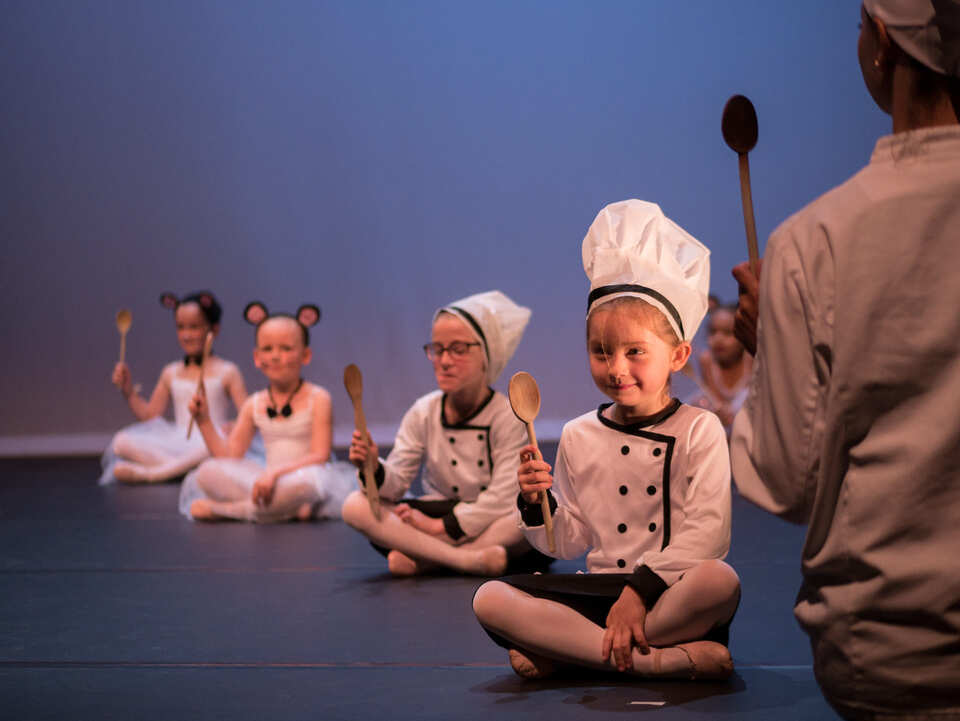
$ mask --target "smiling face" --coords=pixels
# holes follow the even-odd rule
[[[588,351],[591,375],[598,388],[619,406],[625,418],[638,418],[652,415],[662,410],[670,402],[668,381],[671,372],[681,370],[691,350],[688,343],[675,344],[666,340],[654,314],[662,315],[659,311],[640,301],[628,303],[615,303],[601,305],[590,314],[588,321]]]
[[[203,351],[204,343],[207,333],[213,331],[216,335],[217,327],[211,327],[199,304],[192,302],[178,304],[174,315],[177,333],[178,342],[185,353],[193,356],[200,355]]]
[[[254,350],[254,361],[256,366],[272,384],[287,385],[294,383],[299,379],[303,367],[309,363],[312,357],[311,351],[304,343],[302,329],[295,319],[284,317],[274,317],[265,321],[258,327],[256,335],[256,346]]]
[[[478,345],[471,345],[463,356],[456,356],[447,350],[432,360],[438,388],[448,394],[455,394],[464,391],[474,391],[486,385],[485,370],[486,365],[483,348]],[[446,347],[456,341],[471,344],[477,343],[477,338],[462,319],[445,312],[439,314],[433,324],[431,342]]]

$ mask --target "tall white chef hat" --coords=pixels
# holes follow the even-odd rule
[[[434,316],[434,321],[441,312],[448,312],[462,319],[471,330],[481,344],[487,361],[486,376],[488,385],[492,385],[499,376],[518,346],[531,314],[530,309],[518,305],[500,291],[495,290],[469,296],[438,309]]]
[[[891,36],[900,48],[923,65],[941,74],[951,77],[960,77],[960,0],[863,0],[864,8],[871,17],[882,20]]]
[[[691,341],[707,310],[710,271],[709,262],[710,250],[664,215],[659,206],[653,203],[632,199],[611,204],[601,210],[587,232],[582,245],[583,265],[591,284],[588,302],[588,314],[600,304],[622,296],[638,297],[662,311],[681,340]]]

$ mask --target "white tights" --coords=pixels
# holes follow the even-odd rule
[[[615,670],[613,654],[607,662],[602,659],[602,644],[604,629],[566,605],[547,599],[538,598],[501,581],[488,581],[479,588],[474,597],[473,607],[479,621],[487,629],[507,639],[519,649],[566,663],[598,669]],[[649,675],[656,670],[654,659],[665,672],[686,668],[689,663],[689,656],[682,650],[668,647],[683,642],[701,638],[716,625],[728,621],[734,613],[739,597],[739,580],[733,569],[722,561],[707,561],[693,568],[663,594],[647,615],[644,630],[653,653],[642,655],[636,647],[633,651],[633,674]]]
[[[312,475],[311,467],[307,466],[283,475],[279,478],[269,506],[257,506],[252,499],[252,485],[265,470],[263,466],[251,460],[219,458],[206,461],[197,469],[196,483],[207,497],[210,510],[217,517],[266,523],[284,521],[294,518],[302,508],[312,506],[322,501],[323,497]]]
[[[144,441],[121,431],[114,440],[113,449],[117,457],[114,473],[119,481],[137,483],[163,482],[184,474],[204,461],[210,455],[205,446],[201,444],[195,449],[176,455],[170,455]]]
[[[518,527],[513,513],[496,520],[478,536],[470,541],[454,545],[423,532],[400,519],[392,510],[393,504],[381,502],[381,521],[374,519],[365,495],[359,490],[348,495],[343,507],[343,518],[350,525],[378,545],[397,550],[414,560],[421,570],[433,565],[440,565],[465,573],[479,575],[500,575],[505,570],[508,554],[521,554],[530,548]]]

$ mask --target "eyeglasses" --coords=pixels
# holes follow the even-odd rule
[[[439,359],[444,352],[448,352],[453,358],[463,358],[469,351],[470,347],[475,346],[479,346],[482,344],[478,342],[455,341],[447,346],[437,343],[429,343],[424,345],[423,349],[426,355],[431,361]]]

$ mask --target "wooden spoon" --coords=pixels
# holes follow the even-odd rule
[[[756,145],[758,137],[758,125],[757,116],[753,105],[749,99],[742,95],[734,95],[727,102],[723,111],[721,126],[724,141],[739,155],[739,169],[742,203],[751,271],[756,277],[759,256],[753,208],[749,169],[748,154]]]
[[[530,445],[538,446],[533,423],[539,412],[541,400],[538,386],[534,378],[528,373],[521,371],[513,375],[509,383],[509,400],[514,413],[520,421],[526,424]],[[539,494],[549,549],[551,553],[556,552],[556,546],[552,520],[547,494],[542,490]],[[537,447],[537,457],[543,459]]]
[[[358,367],[354,364],[348,364],[344,370],[344,385],[353,405],[354,411],[355,427],[359,432],[362,438],[370,439],[362,405],[362,390],[363,386],[362,375]],[[366,495],[370,506],[371,513],[378,522],[381,518],[380,509],[379,494],[375,477],[378,461],[369,454],[364,464],[364,478]]]
[[[208,332],[205,337],[203,349],[199,368],[200,372],[197,388],[198,393],[203,387],[203,378],[205,363],[211,354],[214,335],[212,332]],[[194,423],[194,418],[191,416],[186,437],[188,441],[191,436]]]
[[[121,338],[119,361],[121,364],[125,362],[126,336],[132,324],[132,314],[130,310],[126,309],[121,309],[116,314],[116,326]]]

